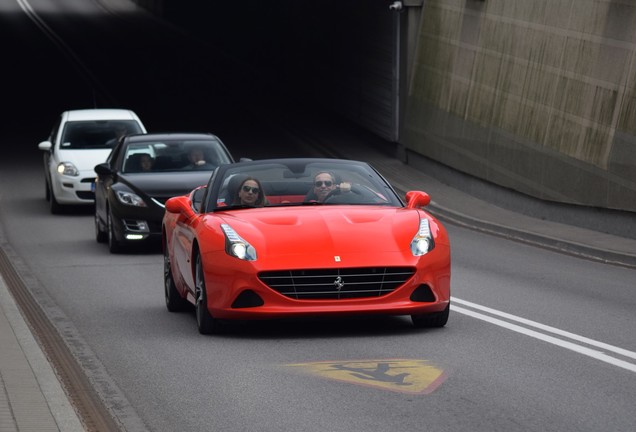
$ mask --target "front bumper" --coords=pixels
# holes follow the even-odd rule
[[[94,190],[95,180],[95,176],[83,176],[74,177],[61,175],[54,173],[51,179],[51,184],[55,198],[59,204],[80,205],[87,205],[94,204],[95,200],[95,195]]]
[[[165,209],[157,205],[150,207],[139,207],[127,206],[120,203],[115,204],[111,203],[111,222],[113,225],[113,233],[117,242],[124,243],[140,243],[146,241],[154,241],[161,238],[162,221]]]
[[[448,247],[439,245],[436,249],[422,258],[406,264],[399,254],[393,254],[382,257],[376,261],[391,267],[413,266],[415,272],[404,282],[387,294],[363,296],[355,298],[296,299],[278,292],[267,285],[259,277],[259,272],[241,271],[240,267],[214,266],[214,270],[205,274],[209,301],[208,308],[213,317],[224,319],[257,319],[295,317],[380,314],[389,315],[413,315],[440,312],[446,309],[450,301],[450,252]],[[342,276],[346,283],[347,276]],[[215,257],[205,257],[211,259]]]

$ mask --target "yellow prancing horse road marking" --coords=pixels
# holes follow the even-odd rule
[[[424,360],[390,359],[386,360],[322,361],[318,362],[290,364],[286,366],[299,368],[304,372],[330,379],[397,392],[415,394],[428,394],[435,390],[446,378],[445,372]]]

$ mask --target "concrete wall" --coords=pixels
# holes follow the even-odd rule
[[[422,9],[400,141],[409,156],[422,155],[483,179],[543,199],[599,207],[636,211],[636,2],[629,0],[425,0]]]
[[[199,0],[133,0],[139,5],[220,45],[250,71],[268,71],[291,88],[293,92],[343,115],[381,136],[395,136],[400,147],[399,155],[415,166],[424,156],[466,173],[540,199],[636,212],[636,0],[404,0],[407,7],[401,14],[403,53],[398,110],[385,108],[391,97],[392,19],[387,0],[287,0],[271,3],[254,0],[239,2],[218,2]],[[396,135],[385,132],[399,123]]]

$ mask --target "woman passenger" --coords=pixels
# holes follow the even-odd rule
[[[242,181],[236,195],[233,205],[244,205],[256,207],[261,207],[265,205],[264,193],[260,183],[255,177],[249,177]]]

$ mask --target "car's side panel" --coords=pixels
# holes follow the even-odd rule
[[[179,217],[175,220],[171,236],[173,255],[173,261],[176,267],[176,272],[178,279],[178,284],[182,286],[182,291],[189,292],[193,295],[195,286],[194,282],[193,253],[193,244],[194,234],[191,228],[192,220],[185,220]]]
[[[107,223],[106,211],[107,211],[107,192],[113,180],[108,176],[101,176],[96,178],[95,187],[95,216],[102,227],[106,227]]]

